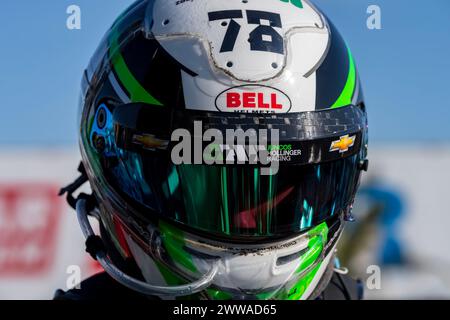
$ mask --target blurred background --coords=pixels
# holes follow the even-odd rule
[[[370,122],[370,170],[364,177],[354,210],[356,222],[348,225],[340,250],[341,259],[353,275],[369,281],[375,266],[380,267],[381,279],[379,288],[366,289],[366,298],[385,299],[450,298],[450,206],[450,92],[448,75],[450,70],[450,3],[446,0],[432,0],[423,2],[376,0],[314,0],[315,4],[323,10],[344,35],[356,59],[364,87]],[[2,42],[0,53],[0,168],[0,299],[50,299],[57,288],[67,289],[73,265],[80,266],[83,279],[100,270],[84,251],[83,239],[74,213],[57,194],[59,188],[75,179],[80,158],[77,145],[77,105],[81,75],[101,38],[117,16],[134,1],[130,0],[49,0],[41,1],[10,0],[2,1],[0,13],[0,38]],[[69,30],[66,26],[69,5],[77,5],[81,10],[81,29]],[[368,29],[367,21],[371,15],[367,9],[376,4],[381,10],[381,29]]]

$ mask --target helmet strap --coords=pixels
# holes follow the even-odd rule
[[[80,176],[76,180],[60,190],[58,196],[62,196],[66,193],[66,200],[69,205],[74,209],[76,209],[76,202],[80,199],[86,199],[89,207],[95,206],[96,202],[95,201],[95,197],[92,195],[88,195],[84,193],[79,194],[77,198],[74,197],[73,194],[77,190],[85,183],[88,181],[88,177],[86,171],[82,162],[81,161],[78,167],[78,171],[80,172]]]

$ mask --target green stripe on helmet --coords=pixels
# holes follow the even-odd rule
[[[328,229],[326,222],[325,221],[308,232],[309,238],[308,247],[309,249],[307,253],[301,257],[302,261],[299,267],[295,272],[300,272],[304,270],[314,263],[319,256],[322,252],[324,247],[327,243]]]
[[[169,224],[164,222],[160,222],[159,224],[162,240],[164,247],[171,258],[175,262],[181,265],[186,268],[190,271],[194,273],[198,271],[193,262],[192,257],[185,249],[185,245],[184,236],[183,232]]]
[[[120,51],[119,40],[119,33],[116,27],[111,31],[110,44],[109,54],[112,62],[113,67],[120,81],[125,88],[129,92],[131,101],[135,103],[141,102],[150,104],[155,105],[163,106],[164,105],[160,102],[149,93],[145,90],[129,69]]]
[[[311,283],[322,264],[322,262],[321,262],[316,266],[304,277],[291,288],[288,293],[287,300],[300,300],[307,289]]]
[[[349,65],[349,70],[347,80],[343,90],[341,94],[337,100],[331,107],[332,109],[335,108],[343,107],[351,104],[356,85],[356,69],[354,59],[351,52],[349,48],[348,47]]]
[[[301,257],[301,263],[299,267],[296,271],[296,273],[300,273],[313,265],[316,260],[321,256],[325,246],[327,242],[328,234],[328,227],[325,221],[308,232],[310,239],[308,243],[308,247],[309,249],[307,253]],[[322,261],[319,261],[315,267],[310,271],[292,287],[290,289],[287,295],[287,299],[292,300],[299,300],[303,295],[308,287],[311,283],[319,269],[322,264]]]

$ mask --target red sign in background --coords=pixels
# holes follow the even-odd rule
[[[59,219],[62,209],[63,200],[57,196],[58,187],[52,184],[40,183],[23,183],[21,184],[0,184],[0,277],[25,276],[37,276],[49,272],[56,257],[56,242]]]

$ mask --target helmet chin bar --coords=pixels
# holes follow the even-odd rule
[[[93,254],[104,269],[112,278],[128,288],[146,295],[167,296],[185,296],[194,294],[204,290],[210,286],[219,269],[219,260],[215,261],[209,271],[198,280],[185,285],[175,286],[155,286],[139,280],[123,272],[114,265],[108,257],[105,251],[101,246],[97,246],[97,250]],[[76,207],[77,217],[84,236],[88,241],[97,237],[94,232],[88,219],[89,213],[87,206],[86,199],[78,199],[76,202]]]

